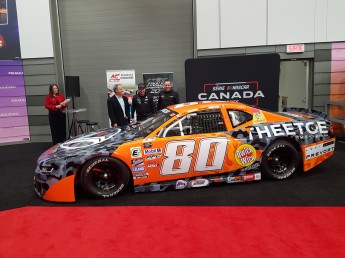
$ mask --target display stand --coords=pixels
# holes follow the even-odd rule
[[[67,109],[65,112],[68,114],[72,114],[72,119],[71,124],[69,130],[69,138],[74,137],[78,135],[78,126],[81,126],[78,123],[78,113],[86,111],[86,108],[81,108],[79,109]]]

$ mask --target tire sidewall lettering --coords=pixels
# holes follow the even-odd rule
[[[281,148],[289,147],[288,146],[284,144],[280,144],[273,147],[273,148],[268,151],[267,156],[268,157],[270,157],[272,153],[273,152],[278,149]]]
[[[124,188],[124,184],[122,183],[118,189],[114,192],[112,193],[107,195],[100,193],[98,194],[102,195],[103,198],[108,198],[112,197],[116,195]]]
[[[98,164],[102,162],[109,162],[109,159],[107,158],[101,158],[96,160],[91,164],[89,165],[85,171],[85,174],[88,175],[92,168],[93,168]]]

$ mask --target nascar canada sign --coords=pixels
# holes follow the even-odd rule
[[[244,101],[248,104],[255,106],[259,105],[259,98],[265,98],[264,93],[259,89],[259,85],[258,81],[253,81],[249,82],[236,82],[222,83],[204,84],[204,92],[198,93],[198,100],[205,101],[207,100],[212,101],[224,100],[239,101]]]

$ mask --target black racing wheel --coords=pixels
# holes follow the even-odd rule
[[[268,147],[265,151],[262,158],[262,170],[263,176],[270,179],[279,180],[285,179],[291,176],[297,170],[299,163],[299,158],[298,153],[295,147],[291,144],[289,142],[280,140],[275,142]]]
[[[118,194],[124,190],[127,186],[129,181],[129,177],[130,173],[126,165],[125,165],[119,160],[112,157],[98,157],[88,161],[82,169],[80,179],[83,190],[88,194],[95,197],[109,198],[114,196]]]

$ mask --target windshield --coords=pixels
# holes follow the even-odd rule
[[[133,130],[140,135],[140,136],[145,137],[151,133],[161,125],[171,118],[172,117],[176,115],[177,113],[172,111],[172,110],[166,108],[159,111],[153,116],[142,122]]]

